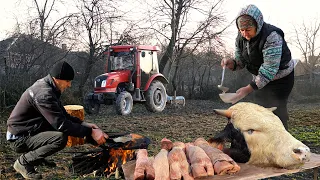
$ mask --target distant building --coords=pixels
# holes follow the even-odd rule
[[[312,74],[316,74],[320,75],[320,60],[319,62],[320,57],[318,56],[312,56],[314,57],[309,56],[308,58],[308,62],[304,61],[300,61],[299,59],[295,67],[295,76],[303,76]]]
[[[294,74],[295,72],[295,76],[299,76],[309,74],[311,70],[309,66],[305,63],[300,61],[298,61],[295,67]]]
[[[77,55],[85,56],[86,53],[82,52],[69,52],[66,44],[62,44],[60,48],[47,42],[42,41],[32,36],[28,35],[21,34],[6,39],[0,42],[0,74],[7,74],[6,70],[17,73],[22,72],[26,72],[30,74],[41,76],[47,73],[54,63],[58,61],[65,60],[74,64],[79,65],[83,65],[85,60],[84,58],[80,58]]]

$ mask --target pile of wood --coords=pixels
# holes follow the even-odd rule
[[[234,160],[220,150],[209,145],[209,144],[205,139],[201,138],[196,139],[196,141],[189,143],[177,142],[173,142],[165,138],[161,142],[161,151],[153,158],[148,157],[147,149],[140,149],[136,151],[136,160],[134,173],[132,179],[141,180],[146,179],[150,180],[153,179],[160,180],[181,179],[188,180],[196,178],[200,178],[217,175],[234,174],[238,172],[240,168]],[[131,178],[126,177],[126,179],[131,179]]]

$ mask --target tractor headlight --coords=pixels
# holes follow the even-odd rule
[[[106,80],[103,80],[101,83],[101,87],[106,87]]]

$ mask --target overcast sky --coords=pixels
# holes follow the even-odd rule
[[[264,16],[265,21],[281,28],[285,33],[288,38],[293,35],[293,25],[299,26],[303,21],[307,22],[311,20],[318,19],[320,22],[319,0],[253,0],[225,0],[223,7],[226,13],[228,21],[231,22],[235,18],[241,7],[242,7],[248,4],[254,4],[259,7],[262,12]],[[17,20],[24,16],[23,15],[21,9],[22,4],[17,4],[15,0],[0,0],[1,5],[0,10],[0,40],[3,40],[6,36],[7,32],[12,31]],[[225,40],[230,50],[234,49],[234,40],[236,36],[236,26],[232,26],[227,30],[231,32],[227,39]],[[288,46],[292,49],[293,58],[300,58],[300,52],[295,48],[291,45]],[[32,0],[20,0],[23,2],[30,1]]]

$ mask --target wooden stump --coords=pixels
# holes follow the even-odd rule
[[[64,107],[68,113],[72,116],[76,117],[82,120],[83,122],[84,118],[84,110],[83,106],[79,105],[66,105]],[[65,146],[69,147],[77,145],[81,145],[84,144],[84,138],[75,137],[69,136],[68,139],[67,145]]]

